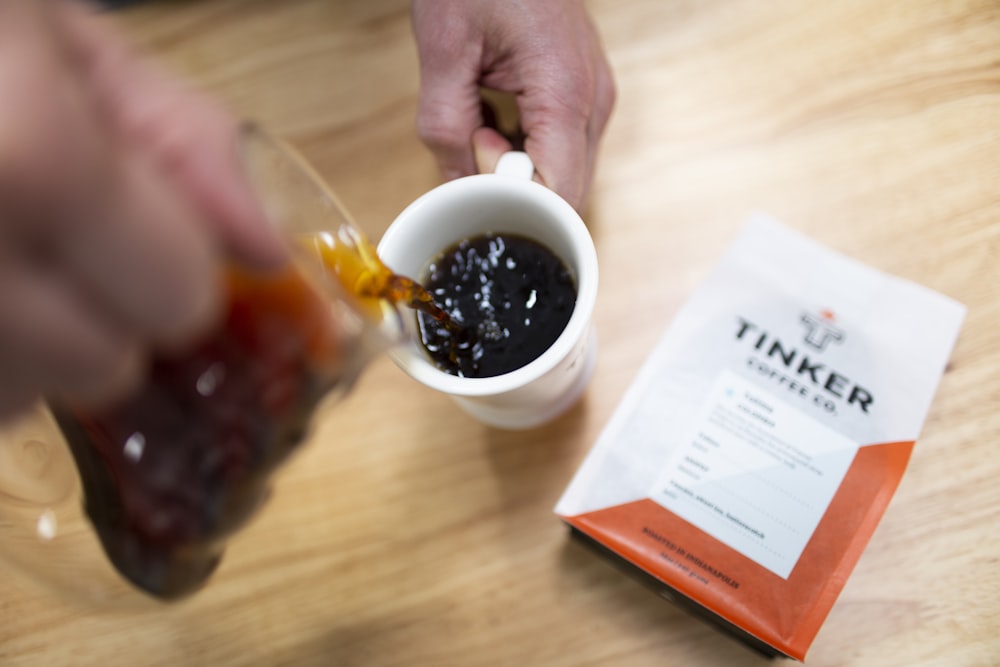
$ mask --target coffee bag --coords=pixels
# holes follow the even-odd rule
[[[715,270],[689,299],[658,344],[554,510],[576,535],[622,563],[674,599],[767,654],[803,659],[880,519],[903,474],[964,317],[964,306],[918,285],[884,274],[821,246],[763,215],[750,219]]]

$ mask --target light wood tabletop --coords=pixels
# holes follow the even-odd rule
[[[598,247],[601,282],[595,318],[601,350],[594,378],[581,403],[553,424],[523,432],[494,431],[470,419],[449,400],[411,381],[387,358],[375,360],[347,399],[319,415],[316,435],[283,470],[267,507],[231,546],[208,588],[175,605],[141,611],[88,608],[36,586],[13,569],[0,575],[0,665],[566,666],[765,665],[768,661],[678,609],[573,541],[552,509],[643,362],[685,300],[707,275],[748,215],[758,210],[878,269],[915,281],[966,304],[969,313],[901,486],[806,658],[814,666],[1000,665],[1000,136],[1000,6],[993,0],[776,1],[594,0],[589,3],[615,71],[619,100],[604,141],[586,221]],[[408,202],[440,182],[433,160],[414,133],[419,74],[406,0],[210,0],[143,3],[115,18],[134,41],[171,69],[298,147],[335,190],[363,229],[375,240]]]

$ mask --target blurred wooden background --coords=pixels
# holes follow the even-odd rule
[[[590,4],[616,73],[620,99],[605,140],[587,220],[597,245],[603,275],[595,322],[603,345],[596,376],[583,403],[554,424],[521,434],[485,429],[381,359],[372,366],[351,396],[322,417],[316,438],[286,470],[270,504],[249,530],[235,541],[211,586],[186,603],[149,613],[96,611],[53,597],[13,572],[0,575],[0,665],[126,665],[563,666],[764,665],[768,662],[676,609],[570,541],[551,509],[650,349],[751,211],[765,211],[832,247],[957,299],[969,306],[968,318],[902,486],[809,654],[807,665],[826,666],[1000,665],[1000,298],[1000,6],[993,0],[806,1],[593,0]],[[168,67],[298,146],[336,190],[360,224],[375,240],[406,203],[439,182],[433,162],[414,134],[418,68],[405,0],[178,0],[146,3],[118,14],[130,37]]]

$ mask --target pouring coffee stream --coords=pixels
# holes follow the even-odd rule
[[[395,273],[384,264],[368,240],[352,229],[350,233],[359,235],[352,246],[358,248],[359,252],[346,254],[334,243],[330,243],[327,232],[299,240],[304,247],[313,247],[321,260],[323,271],[337,276],[349,292],[362,299],[373,299],[396,306],[401,305],[423,314],[440,324],[448,337],[448,357],[454,361],[471,349],[475,343],[476,333],[473,328],[464,326],[437,303],[431,293],[422,285],[412,278]]]
[[[355,245],[364,250],[353,257],[347,255],[334,244],[324,241],[329,235],[322,233],[314,237],[301,239],[300,243],[306,247],[314,247],[326,272],[336,275],[349,291],[357,297],[364,299],[378,299],[388,303],[406,306],[431,317],[457,335],[465,333],[465,328],[458,323],[436,302],[431,294],[416,280],[393,272],[378,257],[370,242],[359,235]]]

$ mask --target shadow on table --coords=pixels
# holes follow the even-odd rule
[[[649,653],[659,649],[666,664],[681,657],[687,664],[695,664],[701,667],[753,667],[776,666],[785,663],[761,655],[658,595],[653,589],[597,555],[588,547],[567,536],[559,555],[558,563],[562,586],[585,598],[590,606],[600,608],[602,616],[621,626],[615,630],[628,638],[623,647],[643,646]]]

